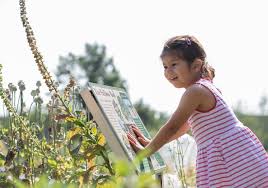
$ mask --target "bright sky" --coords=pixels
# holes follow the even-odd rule
[[[211,0],[195,1],[163,0],[159,1],[149,0],[112,0],[108,1],[100,0],[27,0],[26,3],[29,20],[36,36],[39,48],[43,55],[49,70],[55,72],[59,55],[65,56],[70,52],[77,54],[83,54],[85,43],[97,43],[106,45],[109,56],[114,57],[114,63],[128,83],[131,100],[135,101],[142,98],[154,108],[160,111],[172,112],[177,106],[183,91],[176,89],[165,80],[159,56],[165,41],[174,35],[188,34],[196,36],[203,45],[208,55],[208,61],[216,70],[215,84],[222,90],[225,96],[234,107],[240,99],[243,103],[243,111],[258,113],[258,105],[261,95],[268,94],[267,73],[268,67],[267,54],[268,34],[267,22],[268,14],[266,1],[233,0],[215,1]],[[20,80],[24,80],[29,95],[37,80],[42,80],[26,41],[26,37],[20,20],[18,0],[0,0],[0,21],[1,25],[0,42],[0,62],[3,66],[3,73],[5,85],[12,81],[15,85]]]

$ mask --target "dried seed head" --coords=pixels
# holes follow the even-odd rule
[[[41,86],[41,82],[39,81],[37,81],[36,84],[37,87],[40,87]]]
[[[31,92],[31,96],[35,97],[37,95],[36,90],[32,90]]]
[[[58,93],[58,91],[57,87],[53,85],[52,76],[51,78],[50,73],[48,70],[45,66],[43,59],[43,57],[39,51],[37,46],[35,37],[32,29],[30,25],[28,20],[27,15],[25,4],[25,0],[21,0],[19,1],[20,7],[20,15],[23,26],[25,29],[27,40],[30,47],[36,63],[40,72],[44,79],[46,84],[49,89],[50,92],[53,92]],[[37,87],[39,87],[42,85],[39,83],[38,82]]]
[[[20,91],[24,91],[26,88],[24,83],[21,79],[18,83],[19,89]]]
[[[40,104],[41,104],[43,103],[43,99],[39,96],[38,96],[34,98],[34,102]]]

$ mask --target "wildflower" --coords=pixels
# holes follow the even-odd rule
[[[51,76],[50,77],[50,73],[45,66],[44,62],[43,57],[39,51],[37,46],[36,44],[36,40],[32,29],[29,23],[28,19],[26,15],[27,14],[25,4],[25,0],[21,0],[19,1],[20,7],[20,15],[23,26],[25,29],[27,40],[30,47],[36,63],[41,74],[50,92],[53,92],[58,93],[58,90],[56,86],[55,86]],[[39,82],[38,85],[40,84]]]
[[[17,87],[12,83],[10,83],[9,82],[8,87],[11,92],[13,92],[17,91]]]
[[[44,103],[43,102],[43,100],[40,96],[36,96],[38,97],[35,97],[34,102],[40,104]]]
[[[37,46],[35,37],[32,29],[28,20],[27,15],[25,4],[25,0],[19,0],[20,10],[20,15],[23,27],[25,28],[26,35],[29,46],[33,55],[38,68],[49,90],[52,94],[53,95],[61,100],[62,104],[67,112],[70,114],[72,114],[71,112],[64,102],[64,101],[59,94],[58,86],[54,80],[53,80],[51,75],[44,63],[43,57],[41,53],[39,51]],[[37,87],[39,87],[40,83],[39,84],[38,82]]]
[[[68,97],[69,97],[71,88],[73,88],[74,87],[76,83],[73,76],[71,76],[68,84],[64,91],[64,96],[66,100]]]
[[[37,95],[41,94],[40,93],[40,89],[38,88],[35,90]]]
[[[18,83],[19,89],[20,91],[24,91],[26,88],[24,83],[21,79]]]
[[[14,84],[10,83],[8,85],[9,90],[11,91],[13,87],[13,85]]]
[[[8,99],[11,100],[11,94],[9,89],[6,89],[5,92]]]
[[[36,84],[37,87],[40,87],[41,86],[41,82],[39,81],[37,81]]]
[[[31,92],[31,96],[35,97],[37,94],[36,90],[32,90]]]
[[[6,90],[4,90],[2,82],[3,81],[2,76],[2,65],[0,64],[1,65],[0,68],[0,97],[2,98],[3,102],[5,105],[8,111],[13,115],[15,114],[15,110],[12,105],[9,98],[8,97],[6,93]],[[13,84],[9,84],[9,86],[11,89],[12,90],[14,89],[12,85]]]

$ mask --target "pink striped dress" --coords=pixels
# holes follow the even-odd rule
[[[240,188],[250,188],[254,187],[261,188],[268,187],[268,155],[261,143],[251,130],[242,124],[236,117],[233,111],[226,103],[220,91],[209,81],[209,80],[201,79],[195,83],[199,84],[211,91],[214,95],[216,100],[216,104],[214,108],[206,112],[195,111],[188,120],[194,137],[197,144],[198,151],[196,165],[196,183],[198,188],[222,188],[226,187],[231,188],[235,187]]]

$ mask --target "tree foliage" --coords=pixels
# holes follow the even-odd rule
[[[119,87],[123,88],[127,90],[127,86],[126,81],[121,76],[118,70],[115,66],[112,58],[107,56],[106,48],[104,45],[100,45],[96,43],[94,44],[90,44],[86,43],[85,46],[85,54],[81,55],[77,55],[70,53],[65,57],[61,56],[59,59],[59,64],[57,68],[56,76],[60,82],[65,82],[65,78],[71,74],[80,82],[92,82],[112,86]]]
[[[135,108],[140,116],[143,122],[148,129],[152,134],[155,134],[158,129],[166,122],[168,118],[168,114],[167,114],[163,112],[159,112],[155,110],[149,105],[144,103],[143,99],[141,99],[134,104]]]
[[[256,135],[262,143],[266,151],[268,151],[268,133],[267,135],[268,129],[268,116],[252,115],[243,114],[243,113],[236,111],[236,114],[238,118],[243,124],[251,129]]]

